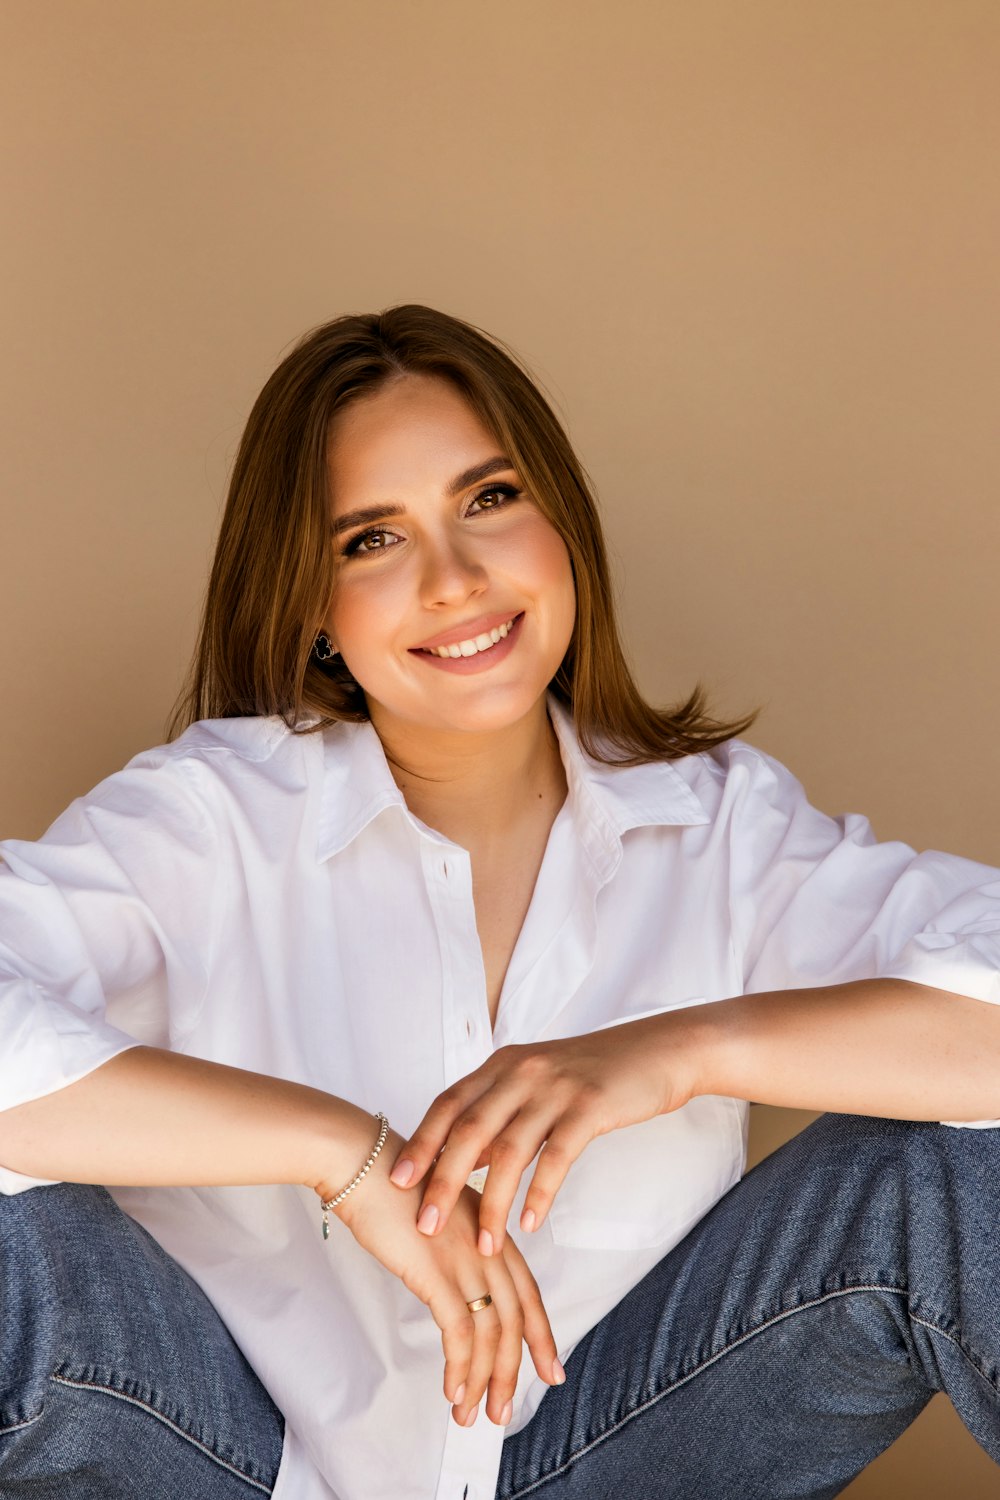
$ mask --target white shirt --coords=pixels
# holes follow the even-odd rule
[[[962,858],[876,841],[865,817],[832,818],[810,806],[798,781],[776,760],[736,738],[710,753],[633,768],[600,767],[582,754],[566,715],[552,703],[570,794],[555,822],[491,1033],[467,853],[409,814],[369,724],[295,737],[273,718],[199,722],[173,744],[144,753],[70,807],[37,844],[11,840],[0,847],[0,1109],[64,1087],[138,1041],[306,1083],[386,1114],[405,1136],[443,1087],[482,1064],[496,1045],[584,1033],[634,1016],[734,995],[888,975],[1000,1002],[1000,872]],[[443,1395],[440,1335],[427,1310],[335,1222],[324,1244],[317,1197],[305,1187],[283,1186],[113,1189],[113,1196],[201,1282],[287,1420],[276,1500],[493,1500],[503,1432],[481,1416],[471,1431],[457,1427]],[[747,1105],[733,1098],[699,1097],[678,1112],[596,1139],[573,1167],[544,1227],[533,1236],[512,1230],[539,1281],[562,1357],[742,1175]],[[511,1431],[526,1423],[546,1390],[524,1357]],[[0,1170],[5,1192],[38,1186],[38,1180]]]

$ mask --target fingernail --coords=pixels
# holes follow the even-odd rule
[[[466,1389],[464,1381],[457,1390],[452,1404],[455,1406],[460,1406],[464,1400]]]
[[[565,1383],[566,1377],[565,1371],[558,1358],[553,1361],[552,1370],[553,1383],[559,1385]]]
[[[520,1221],[521,1228],[526,1232],[530,1232],[534,1230],[536,1222],[536,1216],[533,1210],[527,1208],[522,1214]]]
[[[499,1421],[500,1425],[505,1426],[509,1424],[512,1418],[513,1410],[512,1400],[508,1400],[501,1413]]]
[[[475,1407],[472,1408],[465,1421],[464,1425],[467,1427],[471,1427],[475,1423],[479,1410],[479,1403],[477,1403]]]
[[[433,1234],[439,1219],[439,1212],[437,1207],[433,1205],[426,1205],[421,1211],[417,1221],[417,1227],[423,1234]]]
[[[414,1163],[408,1159],[402,1159],[396,1163],[390,1174],[390,1181],[403,1188],[409,1183],[413,1176],[415,1168]]]
[[[492,1235],[487,1229],[481,1229],[478,1240],[478,1249],[480,1254],[485,1257],[492,1257],[494,1248]]]

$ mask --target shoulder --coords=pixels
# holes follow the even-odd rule
[[[667,763],[673,772],[682,778],[713,821],[767,808],[790,808],[806,800],[805,789],[793,772],[774,756],[736,736],[707,751]]]
[[[614,748],[599,740],[593,755],[585,753],[568,713],[558,703],[550,707],[571,781],[583,785],[628,826],[643,824],[712,824],[729,819],[750,803],[790,803],[804,796],[800,783],[780,761],[740,737],[733,737],[708,750],[671,759],[663,758],[622,765],[614,760]]]
[[[306,789],[323,757],[320,734],[294,734],[280,719],[255,717],[197,721],[175,740],[138,752],[122,769],[109,776],[78,801],[96,816],[116,812],[214,823],[222,805],[236,801],[257,802]]]

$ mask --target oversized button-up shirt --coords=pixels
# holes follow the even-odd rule
[[[705,754],[625,769],[596,764],[581,751],[567,714],[550,703],[570,790],[552,831],[491,1030],[467,852],[412,816],[395,784],[373,728],[363,723],[295,736],[274,718],[199,722],[174,743],[142,754],[69,808],[39,841],[0,843],[0,1109],[71,1084],[124,1049],[141,1042],[308,1084],[385,1114],[408,1135],[437,1093],[507,1043],[572,1036],[646,1014],[746,993],[891,975],[993,1002],[1000,1002],[1000,871],[960,857],[876,840],[864,816],[831,817],[811,806],[798,780],[775,759],[737,738]],[[443,1396],[441,1339],[428,1311],[337,1224],[324,1244],[316,1195],[303,1186],[113,1188],[113,1195],[204,1287],[287,1420],[277,1500],[492,1500],[504,1433],[481,1416],[473,1429],[459,1429]],[[547,1221],[534,1236],[512,1229],[540,1284],[562,1357],[742,1175],[747,1104],[731,1097],[699,1097],[678,1111],[594,1140],[571,1170]],[[546,1390],[524,1359],[511,1431],[527,1422]],[[37,1180],[0,1168],[3,1191],[45,1190]]]

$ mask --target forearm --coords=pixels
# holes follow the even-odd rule
[[[719,1093],[780,1106],[918,1120],[971,1120],[1000,1118],[1000,1006],[896,979],[874,979],[835,986],[747,995],[673,1014],[682,1033],[681,1047],[691,1065],[695,1093]]]
[[[29,1176],[112,1185],[231,1185],[290,1182],[333,1190],[352,1176],[374,1142],[373,1116],[345,1101],[306,1086],[149,1047],[136,1047],[115,1057],[72,1085],[0,1113],[0,1164]]]

